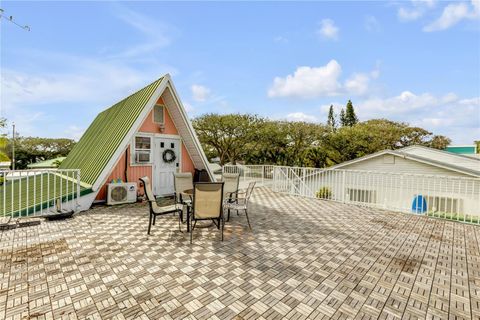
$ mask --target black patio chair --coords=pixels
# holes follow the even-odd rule
[[[166,206],[160,207],[157,203],[155,196],[154,196],[151,188],[150,179],[147,177],[143,177],[139,179],[143,183],[146,197],[149,203],[150,212],[149,215],[149,222],[147,234],[149,235],[151,230],[151,226],[155,224],[156,220],[156,216],[169,214],[172,213],[179,213],[179,230],[181,231],[180,221],[182,212],[182,208],[179,208],[177,204]]]

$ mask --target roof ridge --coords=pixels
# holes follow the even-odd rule
[[[449,155],[460,157],[466,159],[472,159],[478,161],[480,161],[480,158],[475,158],[464,155],[451,152],[434,148],[428,147],[421,145],[411,145],[413,146],[409,146],[396,150],[400,150],[411,149],[415,147],[420,147],[420,148],[429,150],[435,152],[443,153]]]
[[[81,170],[81,181],[93,185],[123,140],[130,128],[146,106],[146,104],[164,79],[169,77],[168,74],[154,81],[99,113],[60,166],[61,169],[69,168]]]
[[[452,168],[459,171],[465,172],[469,172],[477,175],[480,176],[480,170],[476,170],[459,166],[445,162],[423,157],[418,155],[408,153],[400,152],[395,152],[409,157],[410,157],[441,165]]]
[[[120,103],[126,100],[132,96],[136,94],[140,91],[151,85],[152,85],[156,82],[160,82],[169,74],[167,73],[162,76],[154,81],[153,81],[149,83],[132,93],[128,96],[120,100],[119,100],[109,107],[106,108],[99,112],[97,115],[99,115],[113,108],[119,104]]]

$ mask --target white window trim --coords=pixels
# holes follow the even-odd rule
[[[133,166],[152,166],[153,164],[153,151],[154,147],[153,142],[154,137],[152,134],[144,133],[138,133],[133,136],[132,141],[130,145],[130,165]],[[145,137],[150,138],[150,161],[148,162],[138,163],[135,161],[136,149],[136,137]]]
[[[164,126],[165,124],[165,120],[166,108],[165,104],[160,104],[156,103],[152,109],[152,122],[160,126]],[[155,120],[155,106],[162,106],[163,114],[163,123],[157,122]]]

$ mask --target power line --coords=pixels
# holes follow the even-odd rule
[[[13,18],[13,16],[9,16],[9,17],[4,16],[4,10],[0,8],[0,19],[2,18],[10,22],[27,31],[30,31],[30,27],[27,25],[22,25],[16,22]]]

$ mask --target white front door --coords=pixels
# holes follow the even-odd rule
[[[156,137],[155,139],[153,180],[153,191],[155,195],[163,196],[174,194],[174,186],[173,173],[179,172],[181,157],[180,150],[181,140],[178,138],[170,138]],[[175,160],[170,162],[173,156],[174,154]]]

